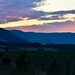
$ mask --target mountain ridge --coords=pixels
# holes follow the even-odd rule
[[[6,30],[2,28],[0,28],[0,41],[3,42],[1,41],[6,42],[15,43],[19,43],[26,42],[26,41],[15,34],[10,31]]]
[[[74,41],[75,35],[75,33],[69,33],[71,32],[63,33],[43,33],[29,32],[23,32],[19,30],[10,30],[10,31],[24,39],[29,41],[32,42],[38,42],[44,44],[54,44],[52,43],[59,44],[75,44],[75,39]]]

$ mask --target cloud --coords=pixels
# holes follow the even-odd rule
[[[46,33],[51,32],[75,32],[75,22],[73,21],[67,21],[63,22],[59,22],[47,23],[41,25],[37,25],[27,26],[23,26],[11,27],[5,29],[11,30],[14,29],[21,30],[25,32],[48,32]]]
[[[10,22],[21,21],[23,19],[21,17],[17,16],[5,16],[4,19],[0,19],[0,24],[2,24]]]
[[[42,17],[38,20],[60,20],[67,19],[63,17],[58,15],[52,15],[54,16],[46,17]]]
[[[29,17],[30,13],[33,11],[30,9],[36,6],[32,3],[36,0],[0,0],[0,24],[3,23],[5,23],[5,21],[8,22],[21,20],[17,17],[18,18],[9,18],[9,19],[5,17],[8,16],[18,16],[24,18],[25,17]]]
[[[38,3],[45,1],[43,0],[9,0],[11,1],[7,0],[0,0],[0,24],[11,22],[20,21],[25,18],[27,18],[27,20],[37,19],[38,21],[41,20],[45,21],[48,20],[55,20],[53,21],[58,20],[65,20],[69,18],[67,17],[68,18],[64,17],[64,15],[71,14],[75,14],[75,10],[71,10],[61,11],[51,12],[37,11],[32,9],[38,6],[35,4]],[[50,17],[45,17],[48,15],[50,15]],[[9,16],[11,17],[8,17]]]
[[[62,11],[50,12],[37,11],[32,11],[30,15],[26,17],[28,17],[28,19],[32,19],[45,20],[62,20],[60,19],[64,20],[62,19],[68,19],[68,17],[66,18],[67,17],[63,17],[68,14],[75,14],[75,10],[65,10],[67,11]],[[45,17],[48,15],[50,15],[50,17]],[[74,16],[75,18],[75,15]],[[42,18],[42,16],[43,16],[43,17]]]
[[[75,9],[67,10],[68,9],[64,10],[61,10],[63,11],[59,10],[46,12],[41,10],[42,11],[38,10],[34,10],[34,8],[36,8],[40,6],[47,6],[47,5],[48,2],[49,4],[50,6],[50,1],[54,3],[54,0],[0,0],[0,27],[6,28],[4,27],[11,27],[6,29],[19,29],[24,31],[28,31],[41,32],[55,32],[62,31],[60,32],[65,31],[75,31],[75,21],[74,23],[75,17]],[[65,0],[62,0],[63,4]],[[48,6],[47,8],[44,8],[48,10]],[[52,8],[50,9],[49,7],[49,10],[51,10],[52,10]],[[66,9],[69,5],[67,6],[66,4],[67,7],[65,7]],[[61,0],[60,0],[60,4],[61,2]],[[46,4],[45,2],[46,2],[47,2]],[[64,7],[63,5],[62,7]],[[27,26],[28,25],[30,26]],[[18,27],[15,27],[16,26]]]
[[[38,2],[35,3],[37,7],[33,8],[33,10],[40,11],[48,12],[55,11],[68,10],[75,9],[75,2],[71,0],[57,0],[59,1],[53,0],[40,0],[42,1]]]
[[[65,10],[67,11],[62,11],[50,12],[37,11],[33,11],[31,14],[31,15],[28,16],[28,19],[32,19],[45,20],[63,20],[66,19],[64,20],[69,19],[69,16],[65,17],[65,15],[72,14],[74,15],[73,17],[72,15],[71,19],[75,19],[73,18],[75,17],[75,10]],[[51,17],[46,17],[47,15]],[[42,18],[42,16],[43,16],[43,17]]]
[[[13,19],[13,21],[19,20],[19,18],[17,17],[17,19],[15,20],[15,18],[9,18],[11,19],[6,18],[6,16],[19,16],[19,17],[24,18],[28,17],[30,19],[35,19],[45,14],[45,13],[40,11],[40,12],[32,10],[32,8],[36,7],[37,6],[33,3],[38,2],[42,1],[40,0],[35,0],[37,1],[33,0],[9,0],[11,1],[7,0],[0,0],[0,25],[2,23],[6,23],[3,21],[9,22],[11,22]],[[39,16],[36,15],[37,13],[38,15]],[[6,21],[6,20],[7,20],[8,21]]]
[[[64,11],[60,11],[52,12],[48,13],[53,15],[55,14],[58,15],[62,15],[71,14],[75,14],[75,10],[68,10]]]

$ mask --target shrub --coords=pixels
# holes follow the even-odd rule
[[[5,57],[3,58],[2,59],[2,63],[8,66],[10,66],[11,60],[9,57]]]

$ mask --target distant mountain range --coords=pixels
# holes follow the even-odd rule
[[[75,33],[41,33],[27,32],[23,32],[19,30],[7,30],[0,28],[0,42],[5,42],[18,43],[23,43],[36,42],[44,44],[54,44],[52,43],[59,44],[75,44]]]
[[[0,28],[0,42],[7,42],[14,43],[18,43],[27,42],[27,41],[18,36],[10,31]]]
[[[27,32],[23,32],[19,30],[11,30],[11,32],[23,39],[31,42],[38,42],[44,44],[54,44],[52,43],[59,44],[75,44],[75,33],[41,33]]]

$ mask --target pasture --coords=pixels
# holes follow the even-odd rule
[[[26,64],[23,70],[20,70],[16,68],[15,62],[16,60],[19,56],[19,55],[23,53],[24,52],[18,51],[14,52],[16,51],[13,52],[7,52],[3,53],[4,57],[10,57],[11,61],[12,61],[10,65],[11,66],[4,65],[1,61],[1,57],[0,60],[0,75],[75,75],[75,51],[26,51],[26,62],[25,60]]]

